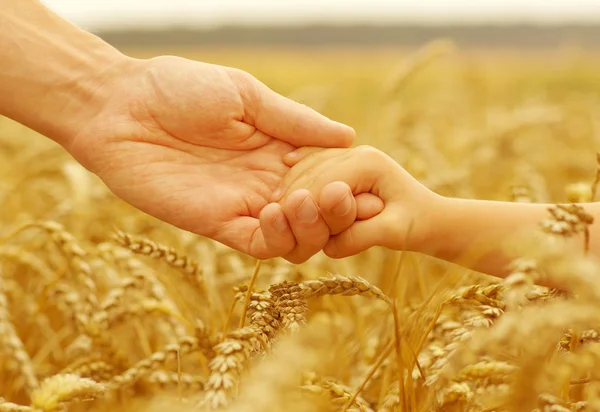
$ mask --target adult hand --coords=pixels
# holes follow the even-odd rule
[[[181,228],[212,238],[258,258],[282,256],[293,262],[304,261],[325,246],[332,229],[349,226],[360,213],[361,199],[344,198],[350,188],[333,185],[320,200],[321,210],[305,190],[294,193],[289,203],[267,205],[288,167],[282,163],[282,155],[301,146],[346,147],[352,144],[355,131],[277,94],[248,74],[239,70],[170,57],[138,60],[127,57],[98,37],[64,20],[36,0],[0,0],[0,38],[5,46],[0,49],[0,113],[46,136],[63,146],[81,163],[100,177],[115,194],[145,212]],[[332,209],[340,202],[349,207]]]
[[[295,192],[282,207],[275,202],[265,208],[274,197],[273,192],[289,169],[282,161],[282,156],[301,146],[348,147],[354,140],[354,131],[276,93],[247,73],[239,70],[173,57],[160,57],[148,60],[131,60],[119,70],[116,79],[101,86],[111,88],[110,96],[65,147],[86,167],[97,174],[114,193],[138,209],[178,227],[213,239],[257,258],[281,256],[296,263],[306,260],[325,245],[330,235],[329,225],[346,228],[355,220],[357,209],[352,196],[346,197],[347,192],[334,185],[329,196],[317,203],[305,189]],[[343,199],[347,202],[341,209],[336,207]]]

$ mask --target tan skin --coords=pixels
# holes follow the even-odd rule
[[[547,206],[445,198],[432,193],[384,154],[372,148],[345,149],[353,143],[354,131],[280,95],[249,74],[236,69],[167,56],[143,60],[127,57],[95,36],[76,27],[51,12],[37,0],[0,0],[0,113],[39,132],[63,146],[81,164],[99,176],[114,193],[141,210],[178,227],[211,238],[257,258],[281,257],[298,264],[323,249],[327,255],[337,258],[352,255],[376,245],[422,252],[453,262],[468,248],[483,241],[497,242],[513,234],[516,228],[531,229],[547,215]],[[495,249],[470,266],[478,271],[503,276],[509,258]],[[600,256],[599,225],[592,226],[590,252]],[[600,218],[599,203],[584,205],[598,222]],[[306,145],[336,148],[317,153]]]
[[[267,205],[274,189],[288,169],[281,159],[284,154],[295,149],[292,144],[271,137],[253,125],[261,123],[261,116],[244,110],[255,102],[243,102],[256,97],[244,89],[252,87],[242,72],[173,57],[153,59],[141,76],[135,76],[135,81],[122,88],[86,126],[67,148],[92,171],[98,175],[114,193],[129,203],[154,216],[181,228],[207,236],[258,257],[270,257],[259,224],[260,211]],[[171,75],[175,70],[181,74],[175,78]],[[207,96],[199,100],[194,96]]]
[[[260,259],[281,256],[292,262],[301,263],[322,249],[330,236],[360,218],[372,216],[382,210],[381,200],[371,195],[352,197],[348,185],[334,181],[316,199],[304,188],[292,193],[283,204],[272,202],[274,191],[290,168],[281,161],[284,155],[302,146],[349,147],[356,136],[353,130],[278,94],[248,73],[236,69],[169,56],[141,60],[126,56],[96,37],[70,24],[47,9],[38,0],[0,0],[0,61],[0,113],[35,130],[60,144],[85,167],[100,177],[111,191],[140,210],[182,229],[205,236]]]
[[[281,202],[285,203],[288,196],[299,188],[307,189],[316,197],[332,182],[345,182],[355,195],[370,193],[380,198],[384,204],[383,210],[371,218],[358,221],[331,237],[323,250],[329,257],[340,258],[356,254],[375,246],[381,246],[395,250],[407,250],[427,254],[447,261],[461,264],[475,270],[495,276],[503,277],[509,273],[511,260],[517,257],[502,246],[507,242],[537,229],[540,222],[548,217],[550,204],[533,204],[449,198],[437,195],[419,182],[389,156],[373,147],[363,146],[351,149],[302,148],[284,157],[284,161],[292,168],[283,180]],[[600,226],[591,225],[590,251],[595,258],[600,256]],[[596,222],[600,221],[600,202],[581,204]],[[481,247],[472,260],[463,260],[466,254]],[[573,239],[577,250],[582,251],[581,239]]]

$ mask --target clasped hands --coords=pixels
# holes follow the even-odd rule
[[[383,202],[370,193],[353,195],[348,184],[334,181],[317,194],[300,188],[290,193],[275,191],[283,187],[296,149],[307,146],[345,148],[352,145],[355,135],[354,130],[278,94],[245,71],[169,56],[145,60],[127,58],[102,79],[96,99],[84,118],[71,120],[77,133],[62,140],[61,144],[86,168],[99,176],[114,194],[144,212],[182,229],[205,236],[259,259],[282,257],[293,263],[303,262],[324,248],[331,237],[346,229],[357,219],[366,219],[383,209]]]

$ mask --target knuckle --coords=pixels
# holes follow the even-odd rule
[[[308,146],[300,148],[296,151],[300,159],[299,163],[302,162],[305,164],[309,160],[317,160],[321,157],[322,153],[325,149],[320,147],[314,147]]]
[[[231,80],[237,85],[244,87],[249,87],[253,86],[258,81],[254,76],[247,72],[243,70],[235,68],[227,68],[226,71]]]
[[[258,107],[259,109],[262,102],[260,88],[260,83],[254,76],[247,72],[236,68],[227,68],[226,73],[238,92],[243,104],[247,111],[251,111],[252,109]],[[250,114],[254,116],[255,112]]]
[[[367,157],[371,159],[377,159],[381,158],[381,154],[383,153],[374,147],[369,145],[361,145],[356,148],[356,152],[360,153],[361,157]]]
[[[292,168],[283,179],[282,185],[285,189],[285,195],[287,196],[296,190],[301,189],[307,189],[312,185],[319,175],[320,170],[315,170],[312,168],[308,168],[296,169]]]
[[[293,169],[283,178],[283,184],[286,188],[286,194],[290,194],[297,189],[306,187],[306,180],[310,178],[311,174],[311,169],[305,170],[300,170],[294,171]]]

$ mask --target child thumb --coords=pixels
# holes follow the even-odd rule
[[[330,238],[323,250],[328,257],[335,258],[342,258],[354,255],[364,251],[374,246],[383,246],[384,235],[379,217],[381,216],[362,221],[357,221],[344,231]]]

